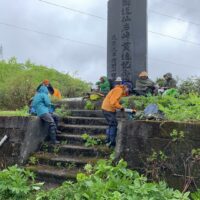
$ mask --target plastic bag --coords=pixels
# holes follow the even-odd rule
[[[171,96],[175,97],[179,95],[178,90],[174,88],[173,88],[166,90],[163,94],[163,96]]]

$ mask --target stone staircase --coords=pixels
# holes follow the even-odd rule
[[[50,183],[55,184],[59,184],[66,180],[75,180],[77,172],[82,172],[85,164],[89,163],[93,164],[97,162],[97,159],[108,158],[110,154],[110,149],[103,144],[103,140],[105,140],[106,122],[102,115],[102,111],[72,110],[70,116],[63,119],[59,126],[61,133],[57,135],[57,139],[60,141],[60,145],[48,145],[48,143],[44,143],[39,151],[35,153],[32,157],[32,162],[29,162],[27,168],[36,173],[38,181],[43,181],[48,184]],[[89,135],[93,138],[98,139],[102,141],[102,145],[87,147],[85,146],[85,142],[81,135],[85,133]]]

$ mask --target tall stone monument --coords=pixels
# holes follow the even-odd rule
[[[108,5],[108,43],[107,64],[107,68],[108,78],[113,80],[118,76],[122,77],[123,80],[130,81],[135,85],[135,82],[140,71],[147,71],[147,0],[109,0]]]

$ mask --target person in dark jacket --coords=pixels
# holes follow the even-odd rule
[[[156,85],[150,78],[149,80],[148,73],[144,71],[140,73],[138,79],[136,81],[136,88],[134,90],[137,95],[144,95],[144,96],[148,94],[148,93],[152,94],[156,93]]]
[[[39,90],[41,86],[46,86],[50,94],[53,95],[54,93],[54,89],[50,83],[50,81],[46,79],[37,87],[36,91],[38,91]]]
[[[32,106],[34,109],[37,115],[38,116],[44,121],[47,123],[48,123],[49,129],[48,129],[51,142],[51,143],[56,144],[60,143],[56,140],[57,126],[58,120],[58,116],[52,113],[50,113],[51,102],[49,97],[48,96],[48,90],[46,86],[41,86],[38,90],[38,91],[34,97],[33,96]]]
[[[176,85],[177,83],[175,79],[174,80],[171,73],[166,73],[163,77],[165,80],[164,84],[164,88],[167,89],[176,88],[177,86]]]

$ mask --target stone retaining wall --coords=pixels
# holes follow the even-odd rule
[[[166,179],[171,186],[182,189],[187,181],[191,181],[193,186],[196,184],[200,188],[200,123],[161,122],[155,121],[129,121],[122,119],[119,123],[117,140],[116,153],[117,159],[123,158],[127,161],[129,168],[138,170],[154,180],[159,180]],[[18,164],[20,165],[25,163],[30,154],[36,151],[39,147],[41,143],[47,135],[47,127],[42,123],[40,119],[36,117],[0,117],[0,140],[6,135],[8,136],[8,140],[0,147],[0,168],[3,168],[9,165]],[[169,134],[175,130],[179,133],[180,131],[184,131],[184,138],[179,138],[173,141],[174,138]],[[198,150],[199,147],[199,152],[195,156],[191,154],[192,150]],[[162,159],[162,154],[166,155],[166,158]]]
[[[191,123],[169,122],[140,121],[139,121],[121,121],[119,124],[117,141],[116,152],[117,159],[123,158],[128,162],[128,166],[132,169],[138,170],[144,173],[151,178],[158,180],[167,179],[168,183],[172,186],[183,189],[185,181],[192,181],[192,185],[194,186],[194,183],[200,187],[200,155],[192,156],[192,150],[200,148],[200,123]],[[170,136],[170,134],[173,130],[177,130],[177,132],[184,131],[184,138],[180,138],[176,139]],[[166,155],[167,157],[163,159],[162,154]],[[159,174],[159,177],[156,176],[156,173]]]
[[[40,119],[36,117],[0,117],[0,141],[7,134],[8,138],[4,144],[0,147],[0,168],[3,168],[7,166],[17,164],[21,165],[22,164],[26,161],[30,154],[37,150],[39,146],[46,136],[47,134],[47,127],[42,123]]]

